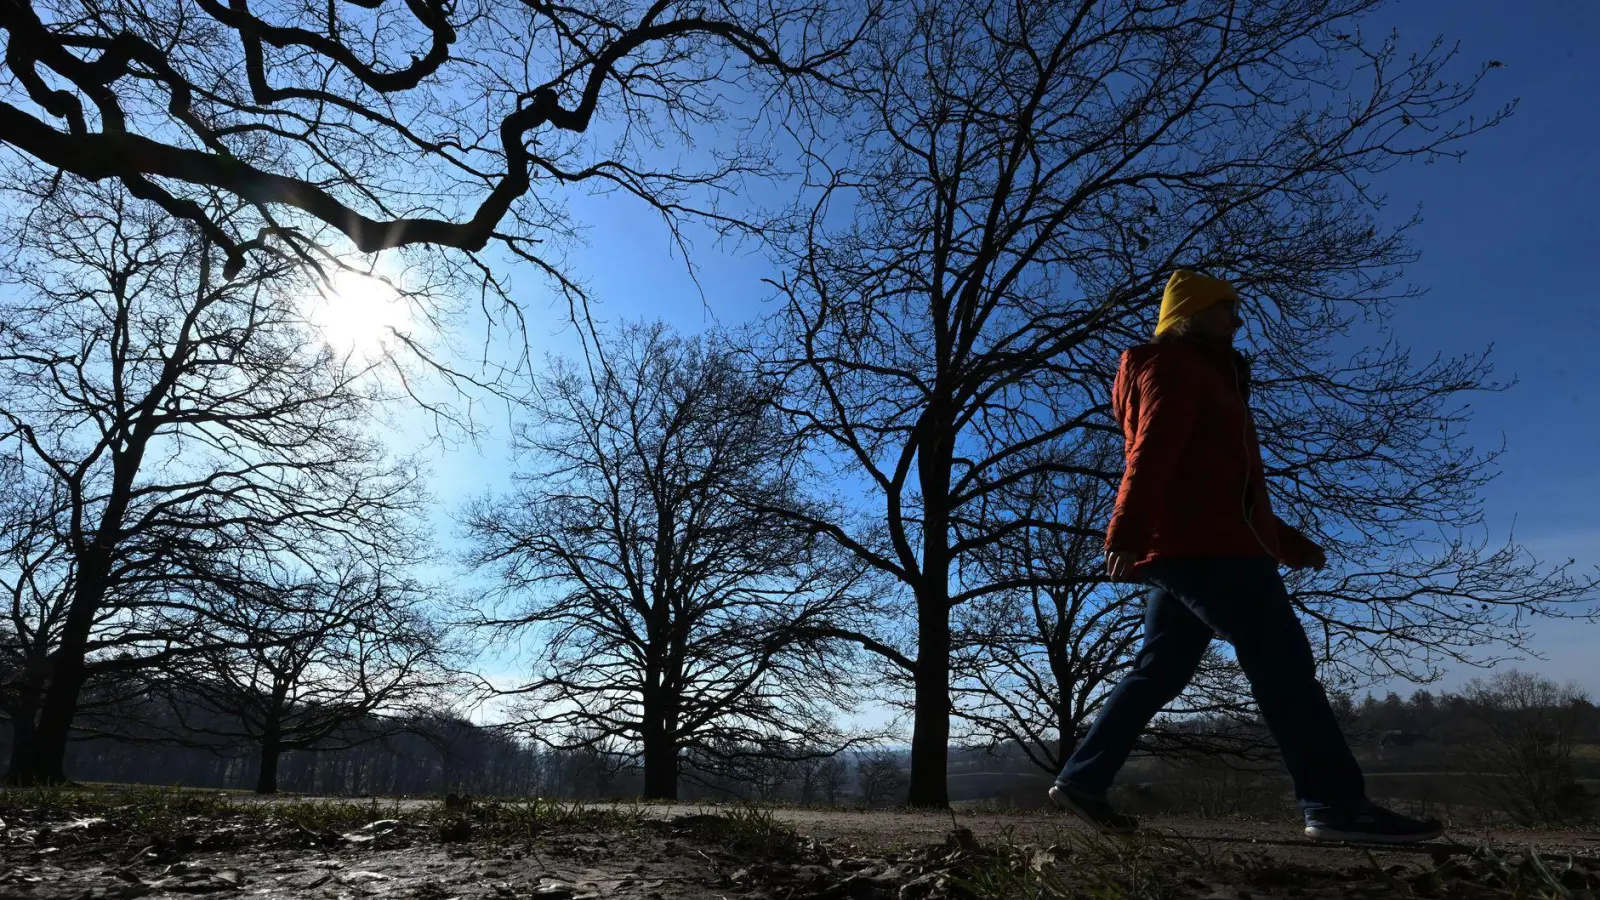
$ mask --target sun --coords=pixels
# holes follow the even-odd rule
[[[408,334],[414,325],[409,304],[393,286],[379,277],[352,271],[341,271],[333,276],[330,284],[312,297],[309,320],[320,332],[325,342],[337,353],[362,363],[372,363],[388,355],[398,344],[396,334]]]

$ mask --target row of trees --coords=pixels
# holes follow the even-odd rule
[[[1277,508],[1327,544],[1333,565],[1292,585],[1333,679],[1430,678],[1444,662],[1475,663],[1486,646],[1521,650],[1536,615],[1582,615],[1595,579],[1474,538],[1495,458],[1462,442],[1466,395],[1495,387],[1483,356],[1416,362],[1386,339],[1348,355],[1333,348],[1405,299],[1406,223],[1384,223],[1371,180],[1402,160],[1448,156],[1509,110],[1470,117],[1483,69],[1455,82],[1444,44],[1408,55],[1394,38],[1369,43],[1356,27],[1376,0],[1035,4],[926,0],[884,8],[791,1],[551,5],[513,1],[230,5],[84,0],[84,11],[24,0],[0,12],[8,43],[0,118],[12,199],[0,350],[1,577],[8,599],[0,704],[14,727],[10,779],[59,781],[73,723],[136,683],[138,697],[211,697],[261,749],[262,786],[278,750],[332,741],[338,722],[448,701],[446,617],[531,648],[534,672],[512,691],[515,724],[557,749],[638,756],[647,796],[674,796],[684,763],[751,778],[770,759],[805,765],[880,736],[842,713],[871,697],[910,715],[910,803],[944,805],[952,741],[1015,742],[1044,770],[1058,767],[1137,641],[1138,607],[1099,573],[1100,529],[1121,471],[1108,391],[1120,350],[1146,335],[1161,282],[1175,265],[1201,265],[1238,283],[1258,345],[1251,393]],[[436,248],[420,310],[464,286],[511,301],[489,242],[582,304],[582,284],[549,255],[572,233],[558,191],[575,181],[623,189],[663,213],[675,237],[689,218],[758,238],[774,260],[774,312],[760,329],[688,340],[646,324],[601,334],[583,363],[473,370],[403,334],[403,352],[457,390],[514,400],[522,460],[514,489],[464,510],[473,566],[499,584],[496,596],[453,603],[415,580],[424,494],[415,463],[386,453],[369,428],[386,403],[426,402],[446,427],[472,424],[419,390],[403,366],[377,371],[331,352],[308,328],[303,301],[349,249]],[[653,166],[655,145],[747,112],[765,140],[737,140],[701,172]],[[793,148],[805,166],[795,204],[770,216],[729,211],[717,193],[776,170],[771,146]],[[1219,652],[1175,715],[1242,710],[1241,682]]]
[[[94,713],[176,697],[228,716],[226,725],[186,723],[185,732],[246,738],[260,749],[260,787],[271,790],[279,752],[321,743],[345,720],[419,701],[442,681],[447,647],[433,622],[433,597],[409,571],[421,558],[417,514],[426,500],[415,464],[387,453],[370,429],[383,389],[350,359],[337,356],[307,325],[305,272],[291,260],[264,256],[230,280],[216,277],[218,253],[205,236],[118,188],[60,181],[14,185],[6,203],[29,212],[8,222],[5,293],[0,312],[0,445],[6,449],[6,490],[0,501],[0,579],[8,604],[0,630],[0,707],[11,724],[9,778],[22,782],[62,780],[67,740]]]
[[[1584,823],[1595,814],[1600,763],[1591,753],[1600,743],[1600,712],[1580,690],[1512,669],[1443,694],[1418,689],[1409,699],[1335,696],[1347,729],[1380,797],[1470,807],[1479,815],[1541,825]],[[639,795],[646,776],[621,743],[570,750],[553,749],[456,717],[424,716],[398,720],[355,719],[342,726],[340,736],[313,752],[286,751],[281,768],[280,789],[312,794],[391,796],[463,792],[478,795],[607,799]],[[903,802],[907,760],[904,751],[875,749],[790,758],[763,757],[735,775],[699,754],[684,755],[680,798],[877,806]],[[73,743],[67,759],[78,776],[100,781],[163,783],[218,788],[248,787],[257,773],[257,758],[215,730],[193,733],[179,743],[105,735]],[[1172,812],[1271,812],[1286,787],[1275,761],[1252,754],[1164,760],[1156,766],[1143,765],[1129,801]],[[1042,801],[1041,786],[1051,777],[1036,767],[1025,744],[952,747],[952,798],[1032,805]],[[204,721],[225,727],[230,718],[197,704],[185,710],[161,704],[141,711],[141,724],[183,733],[181,725]],[[1172,732],[1200,736],[1264,730],[1220,715],[1174,722]]]
[[[597,781],[595,760],[541,756],[524,743],[457,717],[437,716],[373,716],[349,719],[325,741],[309,749],[285,750],[278,765],[277,790],[336,796],[383,796],[440,794],[450,791],[492,795],[599,796],[585,791]],[[259,783],[259,756],[252,745],[227,733],[237,721],[231,714],[215,714],[200,704],[161,704],[141,709],[137,723],[101,715],[84,721],[99,733],[80,735],[68,748],[67,764],[79,779],[103,782],[248,790]],[[196,723],[211,726],[203,731],[188,731]],[[8,749],[5,737],[0,735],[0,750]]]
[[[553,748],[519,736],[515,729],[425,712],[396,715],[392,709],[360,714],[346,707],[325,706],[317,730],[288,728],[270,764],[261,757],[262,736],[239,727],[251,721],[238,705],[200,694],[141,694],[131,689],[119,691],[120,703],[96,703],[82,716],[65,760],[78,779],[103,782],[262,790],[267,772],[274,778],[265,790],[341,796],[416,796],[452,792],[497,797],[535,796],[580,799],[614,799],[642,794],[651,775],[622,741],[595,740],[573,749]],[[729,753],[686,750],[677,765],[682,799],[788,801],[806,804],[890,805],[902,801],[905,778],[904,755],[885,748],[833,753],[819,746],[781,756],[767,755],[763,746],[746,747],[746,764],[731,772],[724,761]],[[0,734],[0,754],[9,751],[10,734]],[[305,719],[314,709],[303,703],[293,710]]]
[[[817,482],[811,418],[796,428],[792,396],[766,366],[773,346],[747,333],[684,339],[657,325],[629,325],[601,337],[593,377],[557,360],[539,384],[516,445],[523,454],[517,489],[473,503],[464,519],[476,562],[502,585],[494,603],[468,607],[473,623],[538,651],[536,678],[514,689],[519,726],[556,748],[638,753],[648,797],[676,797],[680,761],[712,759],[756,782],[771,760],[795,762],[883,739],[865,720],[840,728],[838,715],[865,697],[905,708],[918,722],[928,714],[915,695],[916,648],[922,647],[915,605],[883,558],[865,559],[855,533],[892,547],[894,529],[861,503],[860,472],[834,472],[850,487],[830,497],[804,487]],[[1116,492],[1114,468],[1097,481],[1082,473],[1083,452],[1059,456],[1014,479],[1032,493],[1023,506],[977,504],[969,525],[1006,535],[984,554],[946,627],[951,644],[940,724],[957,735],[940,743],[942,777],[951,743],[1016,747],[1041,771],[1056,772],[1136,650],[1143,611],[1137,594],[1103,579],[1097,531]],[[1442,594],[1429,602],[1353,593],[1354,578],[1339,573],[1299,583],[1303,608],[1322,628],[1331,677],[1385,646],[1408,654],[1457,653],[1481,639],[1517,640],[1493,612],[1580,599],[1592,582],[1522,561],[1515,550],[1479,556],[1457,543],[1446,549],[1482,588],[1432,586],[1412,572],[1405,584]],[[1254,719],[1244,682],[1228,655],[1213,649],[1196,683],[1146,745],[1159,754],[1261,754],[1269,744]],[[1344,612],[1346,606],[1379,602],[1408,621],[1374,625]],[[916,733],[913,728],[911,789],[916,788]]]
[[[302,309],[309,284],[347,267],[346,254],[412,246],[445,249],[422,260],[430,286],[473,283],[509,304],[506,280],[479,253],[492,243],[579,303],[580,279],[560,268],[559,243],[574,232],[558,193],[574,183],[619,189],[652,204],[675,230],[684,218],[707,216],[716,191],[769,168],[757,143],[740,143],[699,173],[664,164],[660,141],[726,118],[728,89],[770,91],[750,125],[792,104],[829,71],[873,11],[805,2],[695,3],[363,2],[325,6],[89,0],[87,4],[20,1],[0,11],[8,51],[0,86],[0,133],[12,230],[0,327],[0,445],[5,487],[1,572],[9,601],[0,703],[14,731],[8,777],[18,781],[60,781],[69,734],[86,698],[134,672],[180,677],[190,694],[220,696],[242,681],[267,699],[300,691],[284,683],[318,679],[363,694],[353,709],[401,705],[367,674],[375,658],[412,673],[412,652],[349,645],[378,636],[440,655],[425,599],[405,583],[418,546],[415,512],[424,499],[413,464],[387,457],[366,426],[385,391],[427,403],[445,426],[472,425],[402,380],[385,384],[323,351]],[[339,601],[350,566],[400,621],[351,623]],[[499,391],[498,378],[467,372],[403,334],[400,341],[449,384]],[[323,646],[346,642],[341,664],[314,660],[294,633]],[[408,296],[422,315],[444,314],[437,293]],[[271,744],[271,711],[250,727]],[[254,657],[265,627],[274,659]]]
[[[1583,689],[1519,670],[1502,670],[1487,678],[1473,679],[1459,691],[1437,694],[1421,689],[1404,699],[1392,693],[1381,700],[1369,696],[1345,709],[1348,718],[1379,751],[1374,770],[1463,772],[1489,806],[1522,825],[1554,825],[1587,822],[1600,811],[1600,711]]]
[[[716,192],[771,168],[758,142],[741,142],[698,173],[674,167],[661,142],[726,118],[728,90],[767,92],[748,125],[800,105],[875,13],[852,4],[771,2],[546,4],[516,0],[336,3],[319,9],[290,4],[19,0],[0,11],[7,49],[0,86],[0,138],[14,235],[0,330],[0,453],[6,475],[3,574],[11,608],[5,637],[4,708],[15,732],[8,777],[19,781],[60,780],[70,728],[92,683],[253,644],[266,608],[274,628],[294,621],[318,633],[321,603],[342,590],[330,573],[362,565],[372,585],[406,578],[420,493],[414,465],[387,458],[365,429],[376,389],[360,372],[321,352],[300,308],[308,281],[347,267],[346,253],[412,247],[444,249],[424,260],[430,285],[476,284],[520,322],[504,280],[479,253],[491,244],[580,303],[580,280],[560,267],[559,244],[575,232],[558,194],[572,184],[619,189],[652,205],[675,231],[685,218],[710,218]],[[403,334],[400,341],[448,383],[496,391],[505,385],[460,369]],[[425,403],[448,426],[471,424],[402,381],[398,394]],[[443,315],[435,294],[416,294],[417,312]],[[282,679],[265,670],[253,679],[269,697]],[[291,660],[266,669],[326,672]],[[404,624],[397,632],[427,634],[427,625]],[[188,667],[215,674],[217,662]]]

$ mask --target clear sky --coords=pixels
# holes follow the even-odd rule
[[[1424,43],[1437,33],[1461,41],[1462,74],[1484,60],[1503,61],[1483,88],[1483,110],[1515,97],[1521,104],[1510,121],[1470,141],[1463,161],[1404,166],[1381,185],[1391,193],[1393,215],[1405,218],[1421,205],[1423,220],[1412,236],[1423,258],[1407,270],[1408,280],[1428,293],[1400,312],[1395,323],[1399,338],[1421,354],[1460,354],[1494,344],[1495,377],[1519,380],[1512,390],[1475,399],[1471,435],[1481,448],[1507,444],[1500,477],[1485,494],[1490,527],[1502,539],[1515,519],[1517,539],[1540,558],[1600,565],[1600,255],[1600,170],[1593,161],[1600,144],[1600,3],[1593,0],[1403,0],[1380,12],[1363,27],[1374,37],[1395,27],[1407,43]],[[573,270],[592,287],[601,319],[661,318],[690,333],[716,322],[735,324],[764,314],[766,264],[759,256],[730,254],[703,240],[696,248],[704,302],[671,249],[665,229],[634,203],[615,198],[576,199],[572,209],[590,226],[589,245],[571,258]],[[1557,624],[1540,628],[1537,645],[1549,660],[1525,665],[1560,680],[1573,679],[1600,698],[1600,625]],[[439,457],[434,466],[443,505],[502,483],[503,448],[492,442]],[[526,297],[530,319],[548,326],[536,339],[536,351],[574,349],[563,306],[547,305],[532,291]],[[1441,686],[1451,689],[1473,673],[1452,673]]]
[[[1521,100],[1512,119],[1472,140],[1462,162],[1403,168],[1390,179],[1397,214],[1407,214],[1420,202],[1423,220],[1412,236],[1423,257],[1406,271],[1410,281],[1429,293],[1397,316],[1397,334],[1418,352],[1456,353],[1492,344],[1497,377],[1516,377],[1514,389],[1476,399],[1471,433],[1479,447],[1506,446],[1501,475],[1485,494],[1490,524],[1502,536],[1515,520],[1517,539],[1540,558],[1600,566],[1600,283],[1596,243],[1600,236],[1600,171],[1593,162],[1600,143],[1600,3],[1563,0],[1402,0],[1377,16],[1407,36],[1440,33],[1459,41],[1463,62],[1502,61],[1484,87],[1486,98]],[[1600,627],[1559,624],[1540,629],[1539,645],[1549,661],[1528,666],[1558,679],[1573,679],[1600,696]]]

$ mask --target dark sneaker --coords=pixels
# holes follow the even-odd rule
[[[1082,820],[1095,826],[1108,833],[1121,834],[1131,833],[1137,829],[1137,820],[1132,817],[1115,812],[1104,796],[1093,795],[1069,786],[1053,785],[1048,792],[1051,800],[1058,808],[1072,813]]]
[[[1307,812],[1305,834],[1315,840],[1394,844],[1407,844],[1437,839],[1443,835],[1443,825],[1437,820],[1411,818],[1372,804],[1365,812],[1353,815],[1330,812]]]

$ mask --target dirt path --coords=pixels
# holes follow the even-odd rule
[[[1076,818],[1052,811],[986,812],[940,812],[901,810],[804,809],[777,807],[770,810],[774,818],[820,840],[841,839],[872,851],[901,850],[942,841],[956,828],[968,828],[979,840],[990,841],[1008,836],[1017,843],[1058,844],[1064,834],[1088,830]],[[1295,818],[1287,817],[1281,822],[1234,820],[1208,820],[1154,817],[1141,820],[1141,828],[1162,837],[1203,846],[1225,847],[1240,845],[1298,860],[1317,859],[1327,856],[1363,858],[1370,848],[1312,842],[1305,837]],[[1382,856],[1437,856],[1442,852],[1461,855],[1483,846],[1508,854],[1534,849],[1543,857],[1576,857],[1600,859],[1600,831],[1465,828],[1453,828],[1442,841],[1406,848],[1379,849]],[[714,812],[724,807],[712,805],[642,805],[646,815],[668,819],[686,815]]]
[[[1579,896],[1600,886],[1600,833],[1565,831],[1456,831],[1451,840],[1410,848],[1371,849],[1309,842],[1291,820],[1275,823],[1154,819],[1134,838],[1106,838],[1055,812],[1016,812],[776,809],[690,804],[517,805],[482,801],[450,809],[433,800],[210,796],[174,792],[147,796],[87,795],[48,801],[16,794],[0,805],[0,899],[73,900],[80,898],[174,898],[202,893],[257,898],[444,900],[691,900],[998,900],[1003,897],[1258,898],[1334,898]],[[1556,883],[1570,887],[1565,895],[1546,890]]]
[[[942,841],[956,828],[970,829],[980,840],[992,840],[1008,835],[1018,843],[1050,843],[1064,832],[1086,830],[1076,818],[1049,809],[997,812],[882,809],[758,807],[778,821],[819,840],[842,839],[874,851],[899,850]],[[1364,848],[1319,844],[1305,838],[1295,815],[1287,814],[1281,822],[1155,817],[1141,819],[1141,828],[1168,838],[1202,844],[1247,844],[1264,849],[1281,847],[1284,852],[1303,851],[1365,852]],[[1386,853],[1433,856],[1442,851],[1461,854],[1481,846],[1503,852],[1522,852],[1534,847],[1541,855],[1600,858],[1600,831],[1465,827],[1452,828],[1442,841],[1406,848],[1390,848]],[[619,811],[664,820],[741,808],[735,804],[697,803],[640,803],[623,801],[587,803],[587,808]],[[376,800],[380,808],[419,811],[436,807],[437,799]],[[240,795],[256,802],[351,803],[348,798],[318,797],[263,798]]]
[[[1600,861],[1600,831],[1454,827],[1439,841],[1407,847],[1381,847],[1313,842],[1305,837],[1296,816],[1289,814],[1281,822],[1155,817],[1141,819],[1141,828],[1149,837],[1190,847],[1199,854],[1246,853],[1261,860],[1336,869],[1378,863],[1404,866],[1467,857],[1486,848],[1499,855],[1531,854],[1556,863],[1570,858]],[[1057,846],[1091,831],[1074,817],[1050,809],[1001,812],[779,807],[759,808],[801,835],[823,842],[847,844],[864,855],[901,852],[942,842],[956,829],[967,829],[982,842],[1006,841],[1018,845]],[[734,804],[597,802],[586,807],[665,821],[744,808]],[[415,812],[438,807],[435,798],[379,801],[381,808]],[[256,802],[350,803],[349,799],[324,797],[260,798],[247,795]]]

